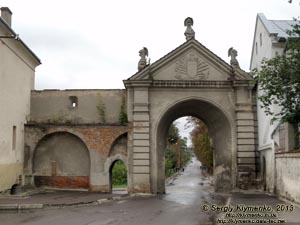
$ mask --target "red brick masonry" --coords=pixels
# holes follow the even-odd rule
[[[63,188],[74,189],[83,188],[88,189],[89,187],[89,176],[35,176],[35,182],[36,186],[46,186],[59,188]]]

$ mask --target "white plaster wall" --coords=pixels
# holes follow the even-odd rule
[[[274,192],[275,182],[275,175],[274,170],[275,172],[274,162],[274,150],[270,145],[269,148],[267,148],[263,150],[260,151],[261,164],[259,165],[263,166],[263,156],[265,159],[265,171],[265,182],[264,180],[266,187],[266,191],[273,193]]]
[[[258,148],[261,152],[261,163],[263,155],[266,160],[266,186],[268,191],[272,192],[274,191],[275,183],[275,179],[274,150],[274,141],[272,138],[272,134],[278,125],[278,121],[271,123],[272,117],[265,114],[264,108],[260,108],[261,104],[257,99],[257,108],[258,130]],[[262,22],[258,19],[257,21],[253,44],[252,61],[250,67],[251,70],[257,68],[259,71],[261,66],[261,61],[265,58],[270,59],[274,57],[276,53],[280,54],[284,51],[280,46],[276,46],[272,44],[272,38],[265,28]],[[258,84],[257,91],[257,96],[259,96],[263,93]],[[278,106],[274,105],[271,107],[275,111],[279,111],[280,109]],[[260,44],[260,33],[262,36],[262,44]],[[256,50],[256,42],[257,44],[257,53]]]
[[[34,75],[34,66],[28,58],[22,57],[27,53],[23,53],[23,49],[15,45],[16,40],[1,40],[0,43],[0,156],[0,191],[10,188],[16,182],[19,175],[22,175],[23,165],[24,135],[24,123],[26,122],[26,118],[30,112],[30,92],[33,87]],[[12,146],[13,126],[16,126],[16,147],[14,151]],[[0,28],[0,34],[2,34]]]
[[[300,183],[300,153],[284,153],[286,154],[282,154],[276,155],[276,184],[277,194],[282,197],[284,197],[290,200],[290,201],[294,201],[298,203],[300,203],[300,189],[299,191]]]
[[[252,56],[252,61],[250,67],[251,70],[255,68],[260,68],[261,64],[261,60],[264,58],[268,58],[269,59],[273,56],[272,53],[272,41],[270,36],[268,32],[265,28],[259,18],[257,21],[255,33],[254,38]],[[260,46],[260,34],[262,34],[262,43]],[[257,44],[257,54],[256,51],[256,42]]]
[[[284,48],[272,45],[272,38],[269,34],[260,20],[258,18],[257,22],[253,45],[254,44],[252,55],[252,60],[250,68],[252,70],[256,68],[260,70],[261,65],[261,61],[265,58],[270,59],[277,55],[275,53],[282,54]],[[271,135],[278,125],[278,121],[271,124],[272,117],[265,114],[264,109],[260,107],[261,103],[257,101],[257,113],[259,124],[258,122],[259,145],[259,149],[264,149],[268,145],[273,144],[273,140],[271,139]],[[274,111],[278,111],[281,109],[275,105],[272,107]],[[258,96],[262,94],[262,91],[258,85],[258,90],[257,94]],[[258,48],[257,55],[255,48],[255,43],[257,43]],[[260,45],[260,34],[262,34],[262,45]]]

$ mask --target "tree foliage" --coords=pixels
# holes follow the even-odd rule
[[[194,152],[197,158],[202,164],[204,166],[208,168],[208,171],[212,172],[213,168],[213,154],[211,146],[210,138],[208,133],[208,129],[204,122],[203,121],[199,119],[194,117],[190,117],[188,122],[194,126],[194,128],[191,133],[192,143]]]
[[[254,71],[255,77],[259,85],[262,90],[262,94],[258,98],[262,104],[261,107],[264,108],[266,114],[273,117],[272,121],[277,120],[282,120],[282,122],[299,123],[300,121],[300,38],[300,25],[295,25],[292,31],[289,32],[290,38],[288,39],[284,54],[277,54],[275,58],[263,60],[260,72],[257,70]],[[277,105],[280,107],[280,111],[275,111],[272,105]]]
[[[180,139],[179,130],[176,126],[175,123],[174,124],[173,122],[169,128],[167,136],[167,139],[169,144],[173,144],[178,143],[176,142]]]
[[[179,129],[177,128],[175,123],[173,123],[169,128],[167,136],[167,146],[165,149],[165,173],[166,177],[168,177],[172,175],[177,170],[185,165],[190,161],[191,157],[191,151],[188,149],[187,144],[187,140],[186,138],[182,138],[179,133]]]
[[[126,166],[123,162],[119,160],[120,161],[115,162],[112,169],[112,186],[115,187],[120,187],[127,186],[127,171]]]

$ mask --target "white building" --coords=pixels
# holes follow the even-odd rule
[[[296,188],[300,186],[300,173],[299,166],[300,160],[297,162],[297,153],[291,153],[290,151],[293,147],[293,132],[290,124],[280,124],[280,121],[271,122],[272,117],[265,114],[264,109],[260,107],[261,103],[257,100],[258,132],[258,148],[260,152],[260,160],[262,180],[266,191],[280,195],[279,196],[288,198],[294,201],[300,202],[300,191]],[[253,42],[250,69],[252,70],[255,68],[260,69],[263,58],[270,59],[276,56],[276,54],[283,54],[289,36],[287,33],[288,30],[292,30],[292,25],[297,22],[293,20],[269,20],[261,13],[257,15]],[[278,111],[281,109],[277,106],[273,104],[273,110]],[[257,96],[262,93],[258,84]]]
[[[30,113],[30,100],[31,92],[34,88],[35,69],[40,63],[39,59],[25,44],[11,28],[11,11],[6,7],[1,7],[0,28],[0,107],[0,188],[0,192],[11,188],[15,184],[22,182],[24,155],[24,124]]]

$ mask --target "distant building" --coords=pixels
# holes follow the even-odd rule
[[[280,121],[271,122],[272,117],[265,114],[264,109],[260,107],[261,103],[257,100],[258,132],[259,139],[258,144],[258,149],[260,153],[261,176],[265,190],[290,199],[294,201],[300,202],[300,193],[299,189],[300,183],[300,157],[299,159],[300,153],[291,153],[291,151],[294,147],[294,131],[291,125],[286,123],[281,125]],[[284,54],[284,50],[289,37],[288,30],[292,30],[292,25],[296,24],[297,22],[293,20],[268,20],[261,12],[257,16],[253,41],[250,67],[251,71],[255,68],[260,69],[263,58],[270,59],[276,56],[276,54]],[[258,83],[257,92],[258,97],[262,92]],[[280,109],[277,105],[273,105],[273,111],[279,111]]]
[[[0,156],[0,191],[8,189],[22,180],[24,156],[24,126],[30,113],[30,104],[31,92],[34,88],[35,68],[41,63],[39,59],[26,45],[18,36],[11,27],[11,11],[6,7],[1,7],[0,28],[0,60],[1,64],[0,69]]]

